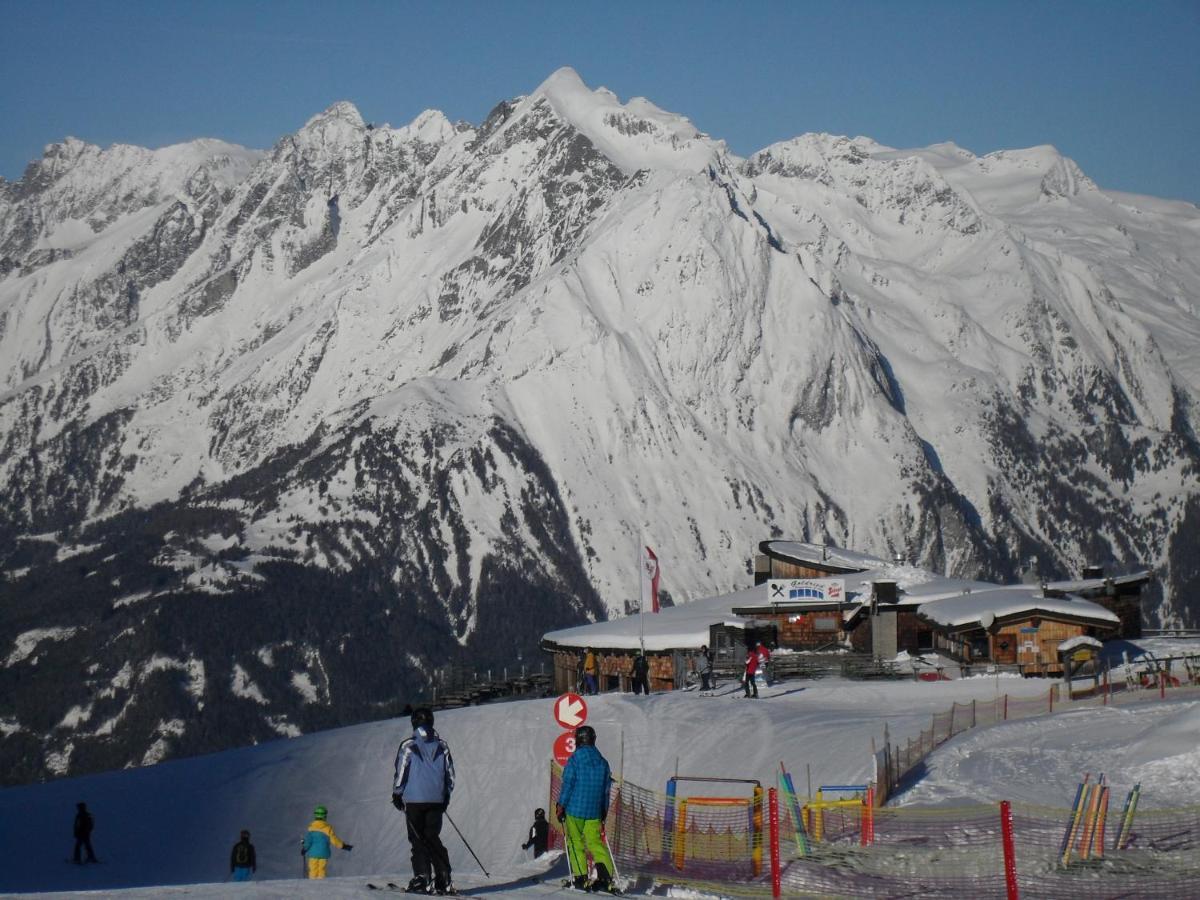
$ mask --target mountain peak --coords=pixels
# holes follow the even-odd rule
[[[555,94],[568,94],[574,92],[583,91],[591,94],[590,90],[576,70],[569,66],[563,66],[556,70],[543,81],[533,93],[537,95],[549,96]]]
[[[590,89],[573,67],[562,67],[554,72],[522,101],[522,107],[528,110],[544,99],[559,118],[582,133],[610,160],[629,174],[643,168],[665,168],[697,171],[708,165],[714,153],[724,150],[724,142],[709,140],[696,129],[686,117],[665,111],[644,98],[635,98],[623,105],[615,93],[606,88]]]
[[[341,122],[355,128],[360,128],[364,127],[364,121],[358,109],[352,102],[343,100],[336,102],[320,113],[312,117],[305,125],[302,131],[318,128],[334,122]]]

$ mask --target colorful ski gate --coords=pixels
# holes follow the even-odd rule
[[[781,764],[777,786],[764,790],[748,779],[673,779],[677,792],[657,791],[624,781],[615,786],[604,833],[623,880],[693,888],[726,896],[845,897],[885,897],[896,896],[997,898],[1126,897],[1195,898],[1200,870],[1200,807],[1170,810],[1138,810],[1139,785],[1128,793],[1114,837],[1105,842],[1105,823],[1110,783],[1089,778],[1079,787],[1071,810],[1016,803],[984,804],[960,808],[876,807],[871,785],[824,785],[810,797],[797,795],[785,765]],[[550,805],[556,801],[562,770],[552,763]],[[688,785],[686,798],[677,788]]]

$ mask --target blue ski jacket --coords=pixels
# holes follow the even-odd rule
[[[398,796],[406,803],[436,803],[448,805],[455,778],[453,761],[448,746],[433,729],[421,727],[416,730],[411,738],[406,739],[401,743],[396,756],[393,795]]]
[[[607,816],[612,780],[609,764],[594,746],[586,745],[577,748],[568,761],[563,773],[558,801],[565,809],[568,815],[582,819],[601,819]]]

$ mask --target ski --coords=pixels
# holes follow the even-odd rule
[[[576,887],[573,879],[566,879],[562,881],[560,889],[577,891],[584,893],[595,893],[617,895],[623,895],[624,891],[611,882],[608,887],[602,888],[597,887],[594,883],[590,883],[582,887]]]

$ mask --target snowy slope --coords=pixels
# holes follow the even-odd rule
[[[404,719],[342,729],[148,767],[0,791],[0,819],[21,823],[27,849],[0,872],[0,891],[72,889],[201,882],[223,879],[229,850],[242,827],[252,831],[262,879],[294,878],[300,862],[296,847],[316,802],[329,806],[329,823],[355,850],[333,857],[331,875],[387,874],[406,883],[410,867],[402,820],[389,803],[395,747],[411,730]],[[764,691],[771,699],[747,702],[730,695],[706,699],[694,694],[610,695],[589,698],[588,722],[597,729],[599,748],[619,773],[624,745],[624,775],[629,781],[660,790],[673,772],[772,780],[782,758],[795,773],[810,765],[814,783],[852,783],[871,776],[871,739],[881,740],[886,722],[894,736],[917,733],[933,713],[974,696],[990,700],[996,687],[987,678],[939,683],[789,682]],[[550,749],[559,729],[553,719],[551,698],[437,712],[435,725],[451,746],[459,781],[449,812],[498,883],[528,873],[527,854],[520,850],[535,806],[547,805]],[[70,826],[76,801],[86,801],[97,822],[93,843],[104,865],[79,869],[61,862],[71,849]],[[468,853],[449,825],[444,829],[455,872],[478,872]],[[1004,690],[1031,695],[1045,693],[1041,684],[1005,678]]]
[[[1052,147],[976,156],[952,145],[898,151],[865,139],[808,133],[741,159],[681,117],[640,98],[623,102],[565,68],[472,127],[429,110],[403,128],[364,122],[352,103],[337,103],[262,154],[205,141],[157,151],[55,144],[20,182],[0,184],[0,621],[2,757],[20,779],[140,762],[148,752],[186,753],[385,715],[448,663],[498,668],[531,658],[541,632],[601,618],[635,595],[634,547],[648,542],[663,563],[663,587],[682,602],[746,587],[755,543],[770,536],[827,542],[965,577],[1007,581],[1033,555],[1046,577],[1076,576],[1084,563],[1156,570],[1149,619],[1195,622],[1200,456],[1196,427],[1200,212],[1188,205],[1105,193]],[[15,658],[16,649],[49,629],[77,629]],[[241,669],[267,702],[234,690]],[[260,661],[284,645],[278,666]],[[327,690],[294,690],[296,678]]]

